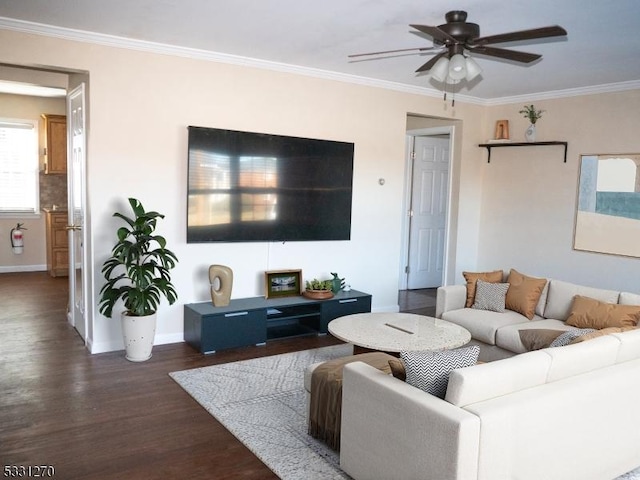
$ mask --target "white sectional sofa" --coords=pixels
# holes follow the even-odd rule
[[[490,361],[507,357],[527,351],[520,337],[520,330],[532,329],[570,330],[576,328],[566,324],[575,295],[587,297],[608,303],[624,305],[640,305],[640,295],[632,293],[583,286],[559,280],[551,279],[546,284],[535,307],[535,312],[531,320],[520,313],[508,309],[501,313],[465,307],[467,296],[467,285],[456,285],[440,287],[437,292],[436,317],[461,325],[471,333],[473,343],[481,346],[480,361]]]
[[[356,480],[610,480],[640,466],[640,329],[636,327],[640,302],[639,294],[587,287],[562,281],[527,277],[513,270],[507,276],[501,271],[464,274],[468,284],[438,288],[436,316],[464,327],[470,331],[473,343],[480,346],[480,361],[487,362],[451,371],[445,397],[439,398],[358,361],[344,366],[340,462],[342,469]],[[596,328],[588,335],[594,338],[560,347],[541,348],[531,352],[522,340],[532,333],[566,331],[578,328]],[[483,277],[494,286],[481,285],[476,279]]]
[[[363,363],[355,362],[344,366],[340,465],[345,472],[358,480],[610,480],[640,466],[640,328],[566,346],[541,349],[504,359],[455,370],[451,373],[445,398],[438,398]],[[489,329],[475,331],[473,335],[489,344],[500,343],[512,352],[519,350],[509,329],[513,325],[528,325],[521,319],[508,314],[509,319]],[[558,327],[566,309],[566,285],[558,283],[556,291],[552,280],[543,314],[535,321]],[[446,298],[440,298],[440,313],[459,311],[458,290],[447,288]]]

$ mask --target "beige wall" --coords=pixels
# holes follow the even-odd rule
[[[114,244],[117,221],[111,217],[114,210],[124,208],[128,196],[138,197],[144,205],[167,215],[159,228],[181,261],[173,276],[179,295],[179,304],[160,309],[157,343],[182,340],[182,304],[208,300],[207,267],[214,262],[230,266],[234,271],[233,298],[262,295],[264,270],[301,267],[304,278],[323,277],[334,271],[347,278],[353,288],[373,294],[373,310],[396,310],[405,155],[406,114],[454,118],[464,125],[464,136],[458,136],[456,164],[461,186],[460,215],[466,218],[479,217],[478,189],[465,187],[476,184],[482,153],[475,145],[481,140],[481,107],[458,102],[454,110],[441,99],[281,72],[102,46],[0,30],[0,62],[61,67],[90,73],[90,124],[87,172],[94,273],[94,293],[101,287],[100,267]],[[188,245],[185,241],[187,125],[198,125],[355,142],[355,166],[352,237],[350,242],[324,242]],[[93,352],[122,348],[119,322],[98,315],[93,297]],[[475,246],[476,236],[472,226],[457,237]],[[387,179],[384,187],[378,184],[379,177]]]
[[[521,140],[528,122],[517,113],[523,103],[484,107],[457,100],[455,110],[438,96],[424,96],[256,68],[88,44],[0,30],[0,62],[28,65],[47,65],[90,73],[90,124],[87,167],[94,292],[101,287],[100,267],[114,242],[116,223],[111,212],[124,207],[127,196],[137,196],[146,206],[167,214],[159,228],[181,261],[173,277],[179,293],[179,304],[160,309],[157,343],[182,340],[182,304],[208,300],[206,268],[214,262],[229,265],[234,271],[234,298],[263,294],[263,271],[282,268],[302,268],[304,278],[321,277],[335,270],[356,288],[373,294],[373,310],[396,310],[404,186],[407,115],[437,117],[454,126],[454,148],[452,205],[454,228],[451,245],[453,281],[460,282],[462,269],[520,268],[523,272],[612,288],[640,291],[639,260],[571,250],[579,153],[639,152],[637,138],[640,92],[635,91],[534,102],[547,113],[538,124],[538,140],[568,140],[568,163],[563,164],[561,147],[507,148],[493,151],[491,164],[486,163],[486,151],[476,146],[492,137],[496,119],[509,119],[512,139]],[[228,244],[187,245],[185,241],[186,183],[186,126],[195,125],[350,141],[356,143],[352,240],[348,242]],[[93,325],[92,351],[122,348],[118,322],[98,315],[94,293],[90,312]]]
[[[580,155],[599,153],[640,153],[638,129],[640,122],[640,90],[625,91],[534,102],[536,107],[546,110],[542,119],[536,124],[538,141],[553,140],[569,141],[567,163],[563,163],[563,147],[553,146],[497,149],[493,151],[490,164],[484,163],[483,174],[481,226],[479,232],[479,268],[516,268],[526,273],[577,282],[589,285],[636,292],[640,291],[640,259],[572,250]],[[496,119],[509,119],[512,141],[523,141],[528,122],[517,113],[523,106],[519,104],[490,107],[485,136],[491,138]]]
[[[42,270],[46,269],[45,215],[25,217],[0,217],[0,272]],[[65,98],[48,98],[14,95],[0,94],[0,118],[16,118],[35,121],[38,126],[41,113],[65,114]],[[23,253],[19,255],[13,254],[9,239],[9,231],[19,223],[24,223],[26,230],[24,234],[25,247]],[[48,187],[47,183],[51,183],[51,189],[56,191],[60,189],[58,179],[41,174],[40,179],[42,191]],[[41,205],[42,207],[51,205]]]

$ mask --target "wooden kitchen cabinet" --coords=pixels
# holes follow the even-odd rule
[[[67,170],[67,127],[66,116],[62,115],[46,114],[41,114],[40,137],[40,151],[45,174],[66,174]]]
[[[69,268],[68,233],[66,228],[67,224],[67,210],[62,211],[45,210],[46,216],[46,239],[47,261],[47,270],[51,276],[55,277],[60,276],[68,276]]]

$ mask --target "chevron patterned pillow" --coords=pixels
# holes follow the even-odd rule
[[[457,349],[434,352],[430,351],[401,351],[400,357],[405,365],[406,373],[406,382],[415,387],[440,398],[445,398],[450,372],[455,369],[476,365],[479,353],[479,346],[474,345]]]
[[[491,283],[478,280],[477,283],[475,300],[472,306],[473,309],[487,310],[501,313],[505,311],[505,307],[506,295],[509,288],[509,283]]]

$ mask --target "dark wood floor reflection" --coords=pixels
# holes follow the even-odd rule
[[[0,454],[1,465],[53,465],[57,479],[239,479],[277,479],[274,474],[168,376],[169,372],[341,343],[330,336],[308,337],[270,342],[265,346],[227,350],[208,356],[201,355],[185,344],[155,346],[151,360],[138,364],[125,361],[122,352],[88,355],[82,340],[66,320],[67,278],[50,278],[45,272],[0,274]]]
[[[398,300],[400,311],[430,316],[435,316],[436,296],[437,289],[433,288],[428,289],[406,290],[399,291]]]

